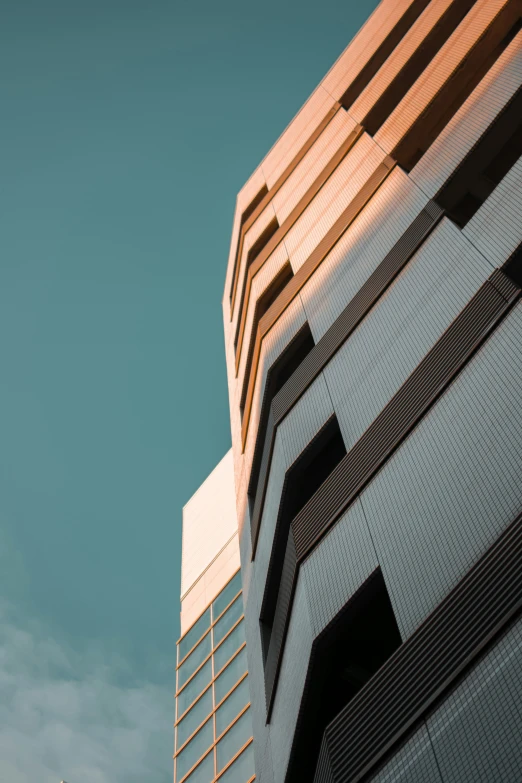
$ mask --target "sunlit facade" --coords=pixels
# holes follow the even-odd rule
[[[175,783],[248,783],[255,779],[243,610],[243,602],[234,501],[232,462],[230,452],[183,509],[182,586],[182,635],[177,644],[176,701],[174,776]]]
[[[256,779],[262,783],[396,783],[516,782],[522,780],[522,547],[522,6],[519,0],[382,0],[238,194],[223,301],[224,325]]]

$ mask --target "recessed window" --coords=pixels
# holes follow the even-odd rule
[[[406,171],[410,171],[420,159],[470,95],[491,67],[506,49],[521,28],[520,7],[518,0],[509,0],[468,53],[458,67],[441,88],[430,103],[413,124],[391,154]]]
[[[245,304],[245,295],[248,272],[249,268],[274,235],[279,228],[279,224],[276,217],[274,217],[251,246],[246,257],[246,262],[242,288],[241,298],[238,316],[238,323],[235,338],[235,350],[237,347],[241,325],[243,308]]]
[[[268,193],[268,189],[266,184],[264,184],[249,204],[245,209],[242,214],[241,221],[241,226],[245,223],[252,214],[257,207]]]
[[[398,648],[402,641],[383,577],[379,568],[364,584],[315,641],[293,745],[286,779],[287,783],[303,783],[314,780],[314,773],[323,734],[326,727],[352,699]]]
[[[336,417],[332,417],[286,473],[273,542],[268,574],[260,617],[264,656],[266,661],[271,635],[272,627],[280,585],[287,542],[292,521],[332,472],[346,454],[346,450]]]
[[[504,109],[497,117],[444,186],[435,197],[436,202],[445,209],[449,217],[462,228],[464,227],[491,194],[522,154],[522,91],[520,88]]]
[[[240,403],[241,417],[243,415],[250,376],[252,361],[258,326],[259,322],[293,277],[293,269],[288,261],[259,298],[256,304],[253,319],[252,327],[245,368],[242,394]]]
[[[256,495],[259,469],[261,459],[272,400],[313,348],[315,343],[309,326],[306,322],[292,340],[268,370],[257,433],[256,444],[248,493],[251,514],[252,513]]]

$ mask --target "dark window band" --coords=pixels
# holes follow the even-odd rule
[[[329,725],[324,732],[314,783],[338,783],[348,780],[355,783],[370,773],[411,731],[426,714],[455,686],[471,665],[514,620],[522,607],[522,515],[513,521],[475,565],[424,622]]]
[[[291,523],[265,669],[265,680],[268,721],[269,719],[279,672],[299,565],[305,559],[414,428],[518,299],[521,292],[501,270],[495,270],[453,322],[357,442]]]
[[[317,344],[274,398],[266,423],[258,430],[248,494],[254,498],[251,520],[252,558],[255,554],[271,460],[277,427],[334,355],[342,346],[416,252],[440,220],[443,211],[431,200],[413,221],[402,236]]]
[[[277,321],[334,246],[363,209],[388,176],[395,166],[395,161],[388,156],[377,167],[341,215],[319,243],[260,321],[257,330],[245,403],[242,431],[242,449],[244,450],[247,436],[256,378],[262,343],[265,336]]]

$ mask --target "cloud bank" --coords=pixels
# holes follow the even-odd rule
[[[21,621],[9,605],[0,603],[0,781],[7,783],[58,783],[63,779],[71,783],[166,783],[172,781],[173,699],[170,688],[144,682],[133,683],[128,663],[114,655],[107,655],[100,647],[91,646],[81,656],[64,642],[48,638],[43,627],[36,621]]]

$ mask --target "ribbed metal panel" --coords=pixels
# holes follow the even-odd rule
[[[400,389],[313,497],[292,522],[298,558],[302,559],[325,533],[411,429],[504,314],[508,306],[506,298],[498,293],[490,278],[480,289]],[[521,292],[498,269],[493,276],[494,281],[504,278],[503,287],[511,292],[510,302]]]
[[[438,222],[443,213],[435,202],[430,201],[414,220],[400,239],[325,334],[273,399],[268,427],[258,429],[249,492],[256,497],[251,521],[252,549],[254,556],[268,478],[269,468],[277,427],[337,351],[344,343],[380,297],[419,248]]]
[[[260,321],[257,333],[243,420],[242,437],[242,448],[244,449],[248,432],[250,415],[262,340],[300,291],[331,249],[345,232],[393,169],[396,162],[388,155],[380,165],[374,171],[343,213],[326,234],[277,299],[271,306]]]
[[[295,547],[296,564],[289,558],[287,572],[285,562],[281,582],[284,595],[277,605],[274,632],[277,624],[277,634],[270,646],[270,659],[266,664],[267,692],[273,698],[283,647],[299,565],[358,495],[383,464],[406,437],[518,298],[521,291],[497,269],[483,285],[355,445],[342,460],[292,522],[288,545],[293,553]],[[504,296],[498,292],[497,287],[501,287]],[[289,587],[292,578],[294,585]]]
[[[519,516],[412,636],[407,640],[325,730],[323,743],[328,747],[321,757],[330,761],[330,780],[336,783],[355,783],[363,778],[455,682],[469,665],[522,608],[522,516]],[[315,783],[325,781],[324,760],[314,779]]]
[[[232,281],[230,297],[231,303],[230,317],[232,317],[237,289],[239,270],[239,262],[242,253],[245,235],[252,226],[259,216],[268,205],[313,145],[341,107],[337,102],[328,112],[308,139],[275,183],[266,194],[248,217],[243,216],[241,224],[240,233],[236,250],[232,275]]]
[[[328,747],[325,736],[323,735],[314,779],[314,783],[335,783],[334,781]]]
[[[324,185],[352,148],[363,132],[363,127],[357,125],[318,176],[282,224],[272,236],[253,261],[246,272],[243,283],[238,315],[238,339],[236,355],[236,362],[238,367],[242,347],[247,308],[253,278],[261,268],[271,254],[284,238],[316,196]]]

